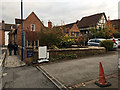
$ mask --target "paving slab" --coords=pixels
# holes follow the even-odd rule
[[[105,75],[109,75],[115,73],[119,72],[118,71],[118,52],[116,51],[115,53],[108,55],[110,54],[100,56],[88,57],[89,58],[77,59],[71,60],[54,63],[43,65],[41,65],[41,68],[48,72],[51,75],[62,83],[66,86],[72,86],[77,84],[80,83],[87,81],[89,81],[95,79],[99,77],[99,62],[102,62],[105,74]]]
[[[8,54],[5,60],[5,67],[14,67],[25,66],[26,64],[22,61],[21,61],[19,56],[17,55],[11,55],[10,57]]]

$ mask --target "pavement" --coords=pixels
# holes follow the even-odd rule
[[[45,76],[35,67],[31,66],[27,66],[24,62],[21,61],[18,55],[13,55],[13,53],[10,57],[8,54],[5,60],[5,68],[3,72],[2,84],[3,88],[52,88],[57,89],[57,87]]]
[[[22,61],[21,61],[19,56],[17,55],[10,55],[12,56],[7,55],[5,62],[5,67],[16,67],[25,66],[26,64]]]
[[[76,85],[82,84],[82,83],[98,79],[99,77],[99,62],[103,62],[102,63],[104,70],[105,76],[108,76],[113,74],[117,74],[118,72],[118,53],[117,51],[113,51],[113,53],[111,54],[97,56],[85,58],[71,60],[54,63],[41,65],[40,67],[46,71],[48,73],[55,78],[60,82],[66,86],[69,87],[74,87]],[[118,77],[113,77],[115,78],[109,78],[108,81],[113,85],[108,88],[118,88]],[[85,85],[86,87],[84,88],[99,88],[98,86],[94,85],[94,82],[92,82],[87,85]],[[75,88],[79,88],[81,87],[77,87]]]
[[[24,67],[8,68],[7,67],[4,71],[4,73],[6,73],[6,76],[5,74],[3,78],[2,80],[4,89],[5,88],[52,88],[57,89],[57,87],[48,79],[39,71],[37,70],[38,69],[32,66],[24,66]]]

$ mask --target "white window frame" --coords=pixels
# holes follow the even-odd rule
[[[31,24],[31,31],[36,31],[35,30],[35,24]],[[32,30],[32,26],[34,26],[34,29]]]
[[[39,40],[36,40],[35,42],[34,40],[34,48],[39,47]],[[36,47],[36,42],[37,41],[37,45]]]
[[[30,43],[29,39],[27,42],[27,47],[31,46],[32,45],[28,45],[28,41]]]

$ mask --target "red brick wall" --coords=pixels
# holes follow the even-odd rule
[[[4,45],[5,43],[5,32],[4,31],[5,27],[5,23],[6,22],[2,21],[2,30],[0,30],[0,45]]]
[[[4,30],[0,30],[0,45],[4,45],[5,41],[5,35]]]
[[[71,32],[79,32],[79,36],[80,35],[80,31],[75,23],[69,31],[69,35],[71,36]]]
[[[31,31],[31,24],[35,24],[35,31],[32,32],[38,32],[42,30],[40,29],[44,29],[44,26],[35,14],[32,12],[23,22],[23,30],[26,31]],[[18,26],[17,33],[17,44],[21,46],[21,26],[22,25]],[[33,37],[35,37],[34,35]],[[30,38],[32,38],[31,36]]]

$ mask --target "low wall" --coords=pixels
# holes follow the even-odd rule
[[[27,57],[27,51],[33,51],[33,48],[31,47],[29,47],[25,49],[24,48],[23,46],[23,61],[27,64],[29,64],[33,61],[33,57]],[[21,60],[21,53],[22,47],[20,46],[18,46],[18,52],[17,53],[20,57]],[[36,60],[37,60],[37,59],[36,58]]]
[[[104,54],[106,51],[104,47],[90,47],[86,48],[74,48],[60,49],[55,50],[51,49],[46,50],[49,52],[50,56],[50,58],[53,58],[60,54],[76,54],[78,58],[79,57],[84,57],[94,55],[100,54]],[[35,50],[34,52],[33,59],[36,60],[38,59],[38,50]]]
[[[48,49],[47,52],[49,52],[49,57],[52,58],[53,58],[59,55],[60,54],[76,54],[77,58],[82,57],[90,56],[100,54],[104,54],[106,51],[104,47],[89,47],[87,48],[74,48],[60,49],[54,50],[56,49]],[[34,50],[33,48],[33,51],[31,47],[31,49],[27,49],[26,47],[25,53],[25,58],[24,58],[26,63],[32,63],[30,62],[38,60],[38,50]],[[28,54],[26,53],[28,50],[32,50],[33,52],[33,57],[27,57],[26,55]],[[21,48],[18,49],[18,54],[21,55]]]

